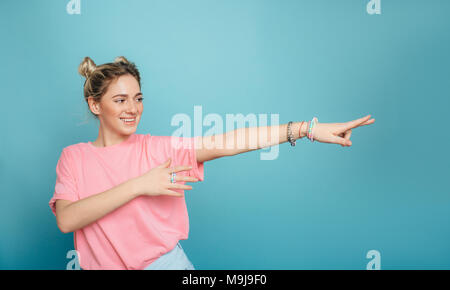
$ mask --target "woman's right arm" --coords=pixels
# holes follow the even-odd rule
[[[108,190],[88,197],[74,202],[60,199],[56,201],[55,205],[56,209],[56,218],[59,229],[64,233],[74,232],[75,231],[86,226],[99,219],[138,196],[134,186],[134,179],[131,179]]]
[[[169,168],[171,158],[164,163],[150,170],[144,174],[136,178],[131,179],[103,192],[90,196],[74,202],[62,199],[58,199],[55,204],[57,225],[63,233],[73,232],[86,226],[94,222],[137,197],[143,195],[153,196],[162,195],[168,195],[181,198],[183,194],[170,189],[176,189],[189,190],[193,188],[188,185],[174,183],[170,183],[170,178],[171,172],[177,172],[191,170],[190,166],[178,166],[174,168]],[[177,176],[176,181],[198,182],[197,178],[186,176]]]

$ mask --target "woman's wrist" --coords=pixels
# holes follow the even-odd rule
[[[307,136],[308,128],[308,122],[306,121],[303,121],[299,122],[295,122],[291,124],[291,128],[292,136],[295,140],[300,139],[306,136]]]
[[[132,197],[133,199],[142,195],[141,191],[140,193],[139,177],[135,177],[137,178],[133,178],[127,181],[129,186],[129,193]]]
[[[308,131],[307,125],[307,121],[303,121],[301,122],[297,122],[295,126],[296,130],[295,131],[295,138],[298,139],[305,137],[307,134],[307,129]]]

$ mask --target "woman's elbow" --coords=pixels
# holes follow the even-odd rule
[[[69,226],[60,219],[59,220],[57,216],[57,225],[59,229],[61,232],[66,234],[67,233],[73,232]]]
[[[56,208],[55,212],[57,225],[61,232],[66,233],[74,232],[73,231],[69,225],[67,219],[66,211],[67,207],[71,202],[66,200],[57,200],[55,204],[55,208]]]

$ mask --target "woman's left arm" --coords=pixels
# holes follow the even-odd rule
[[[282,125],[244,128],[241,128],[217,135],[195,138],[195,147],[197,158],[197,162],[204,162],[226,156],[231,156],[246,152],[281,144],[288,141],[287,124],[280,124]],[[350,137],[353,129],[357,127],[372,124],[376,119],[370,119],[371,114],[365,117],[344,123],[316,123],[313,129],[313,139],[318,142],[339,144],[344,147],[351,145]],[[291,124],[291,130],[294,139],[299,139],[307,136],[308,126],[308,122],[295,122]]]

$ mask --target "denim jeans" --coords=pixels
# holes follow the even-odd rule
[[[189,260],[182,248],[179,242],[172,250],[161,256],[156,260],[143,270],[195,270],[194,266]]]

